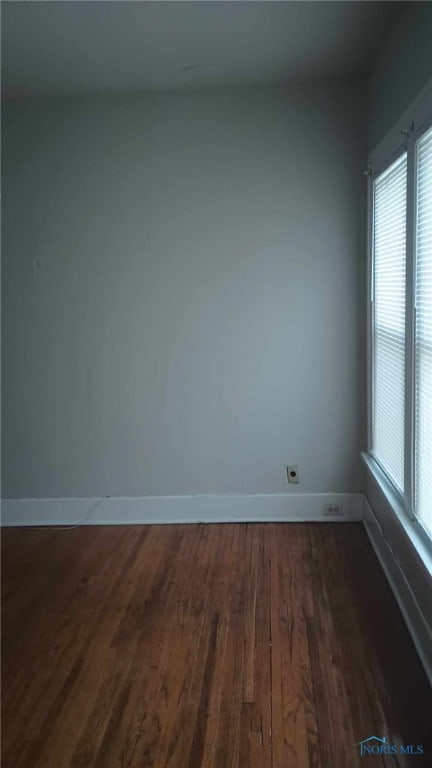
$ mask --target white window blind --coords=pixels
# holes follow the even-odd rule
[[[416,294],[415,299],[416,313],[415,356],[415,513],[428,531],[432,535],[432,128],[418,141],[417,152],[416,278]]]
[[[404,480],[404,430],[405,328],[406,243],[407,156],[405,152],[388,169],[375,179],[373,187],[373,397],[372,420],[372,453],[396,488],[403,494]]]

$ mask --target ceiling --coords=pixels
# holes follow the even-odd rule
[[[2,2],[2,44],[3,94],[6,98],[39,97],[58,94],[137,91],[292,81],[328,77],[348,77],[364,72],[370,65],[383,32],[402,3],[384,2],[247,2],[243,0],[219,2],[160,2],[99,1],[63,2]]]

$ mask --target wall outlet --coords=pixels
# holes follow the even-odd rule
[[[296,465],[287,465],[286,468],[288,483],[292,483],[297,484],[299,483],[299,475],[298,466]]]
[[[336,517],[343,516],[344,514],[343,509],[343,505],[339,504],[334,504],[332,505],[326,505],[324,508],[324,516],[329,517]]]

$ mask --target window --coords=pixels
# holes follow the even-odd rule
[[[370,329],[370,364],[369,452],[388,479],[409,516],[420,524],[418,529],[431,544],[432,534],[432,132],[429,100],[429,121],[417,129],[413,123],[394,137],[392,159],[371,176],[370,296],[371,300]],[[391,152],[390,142],[385,142],[386,151]],[[401,147],[401,132],[407,138]]]
[[[432,535],[432,127],[420,139],[417,146],[416,191],[416,278],[415,317],[415,513],[426,529]]]
[[[397,489],[403,493],[404,477],[404,394],[405,364],[405,289],[406,267],[406,211],[407,157],[405,153],[374,181],[373,198],[373,380],[372,453]]]

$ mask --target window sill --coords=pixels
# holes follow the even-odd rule
[[[417,520],[412,519],[408,516],[396,491],[383,472],[373,457],[368,453],[362,453],[361,455],[368,471],[377,484],[385,499],[395,516],[400,526],[432,579],[432,540]]]

